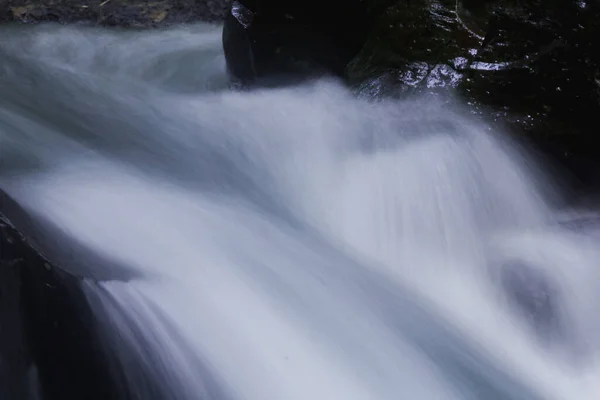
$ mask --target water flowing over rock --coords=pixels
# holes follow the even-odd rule
[[[0,338],[2,349],[0,376],[0,394],[5,394],[5,399],[34,399],[37,394],[30,392],[36,381],[44,399],[97,399],[120,398],[110,374],[110,370],[100,354],[100,343],[94,329],[94,319],[81,292],[77,278],[71,276],[45,259],[25,241],[4,215],[0,214],[0,271],[2,294],[2,326]],[[36,371],[33,383],[28,376],[28,371]]]
[[[370,39],[348,70],[349,78],[359,86],[361,92],[373,96],[389,95],[400,96],[421,92],[437,92],[449,89],[457,90],[472,107],[474,113],[488,116],[535,141],[571,168],[576,169],[586,182],[597,181],[598,169],[591,160],[597,157],[594,144],[598,139],[598,116],[600,112],[600,40],[600,3],[596,1],[489,1],[418,0],[397,2],[385,11],[371,33]]]
[[[137,354],[133,351],[127,361],[127,367],[137,369],[135,386],[126,381],[124,365],[114,357],[115,345],[109,338],[116,314],[109,315],[94,307],[94,299],[87,295],[85,291],[98,285],[98,280],[89,278],[85,279],[66,272],[63,265],[57,265],[43,256],[16,228],[3,212],[14,214],[15,203],[0,191],[0,279],[0,393],[2,399],[13,400],[104,400],[108,399],[123,400],[165,399],[173,397],[161,390],[157,376],[152,376],[148,367],[140,357],[152,358],[147,354]],[[140,345],[144,343],[143,335],[133,332],[133,336]],[[25,222],[22,210],[16,219]],[[21,226],[21,230],[31,232],[28,228]],[[60,244],[65,246],[64,237]]]
[[[343,2],[275,2],[247,0],[235,3],[225,23],[224,46],[229,68],[233,76],[246,83],[265,76],[272,77],[285,71],[306,77],[328,73],[344,77],[358,88],[358,92],[369,97],[408,96],[418,93],[458,92],[471,107],[474,114],[485,116],[529,139],[577,175],[587,185],[600,183],[595,143],[598,139],[598,116],[600,112],[600,40],[600,3],[596,1],[562,0],[550,1],[471,1],[437,0]]]
[[[598,88],[598,2],[484,1],[274,1],[206,2],[56,1],[37,4],[14,1],[0,15],[14,22],[85,21],[107,26],[165,28],[151,31],[48,26],[1,27],[0,35],[0,400],[89,400],[388,399],[400,393],[418,399],[596,400],[600,354],[598,214],[563,215],[556,210],[559,189],[537,170],[537,159],[494,130],[501,124],[534,139],[550,153],[567,161],[588,190],[598,178],[597,148],[589,145],[597,133]],[[245,84],[263,86],[296,83],[291,77],[337,75],[356,87],[356,93],[329,79],[276,89],[230,90],[226,62],[231,75]],[[222,36],[218,26],[165,27],[197,19],[220,20],[227,15]],[[482,114],[497,123],[480,123]]]

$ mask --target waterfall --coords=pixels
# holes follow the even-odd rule
[[[284,88],[246,92],[229,89],[220,44],[220,26],[202,25],[140,33],[72,27],[3,28],[0,55],[0,187],[33,215],[42,218],[88,251],[137,274],[129,279],[82,280],[81,287],[100,323],[99,328],[113,368],[123,373],[124,383],[137,398],[302,400],[309,399],[596,399],[600,390],[600,317],[594,308],[600,299],[600,256],[595,234],[561,225],[553,204],[561,190],[532,155],[460,108],[460,99],[421,97],[373,102],[356,97],[338,82],[325,80]]]

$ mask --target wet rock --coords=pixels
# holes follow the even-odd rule
[[[141,277],[88,250],[84,246],[38,215],[22,207],[16,200],[0,190],[0,400],[53,400],[110,399],[121,400],[172,399],[185,397],[173,392],[174,388],[164,384],[166,376],[170,374],[169,366],[152,347],[153,337],[134,321],[130,321],[127,311],[118,305],[104,284],[108,282],[120,284]],[[198,361],[197,372],[215,394],[220,387],[210,375],[207,368]],[[42,395],[33,396],[35,390]]]
[[[130,321],[126,311],[118,306],[98,280],[89,276],[76,276],[42,255],[32,243],[39,242],[21,234],[13,220],[24,226],[32,223],[32,218],[25,218],[13,201],[0,191],[0,399],[5,400],[43,399],[48,400],[103,400],[110,399],[121,400],[172,399],[183,397],[172,391],[178,389],[163,384],[166,376],[170,374],[169,367],[152,348],[152,336],[134,321]],[[207,390],[220,394],[221,387],[200,360],[196,360],[199,376],[206,381]],[[32,233],[41,225],[31,225],[22,231]],[[2,212],[14,214],[16,218],[9,220]],[[86,273],[86,268],[77,271]]]
[[[258,80],[279,76],[284,76],[292,79],[330,74],[342,76],[348,63],[360,51],[369,33],[376,14],[372,3],[356,0],[347,1],[339,0],[320,1],[310,0],[303,1],[295,0],[242,0],[234,2],[231,11],[225,21],[223,36],[223,44],[229,71],[233,77],[245,84]]]
[[[54,263],[60,265],[60,269],[69,275],[77,277],[90,279],[94,281],[109,281],[113,280],[124,281],[140,277],[138,273],[130,269],[117,264],[113,261],[90,250],[76,239],[69,236],[59,227],[48,221],[45,217],[23,209],[17,201],[0,190],[0,213],[10,216],[10,221],[17,229],[20,235],[27,238],[27,245]]]
[[[171,24],[204,21],[221,21],[225,16],[231,4],[231,0],[210,0],[206,1],[184,0],[159,0],[150,2],[137,0],[41,0],[37,1],[17,0],[10,0],[0,4],[0,22],[15,21],[29,23],[49,22],[70,23],[86,23],[104,26],[135,27],[153,27]]]
[[[252,47],[253,45],[252,40],[247,30],[251,25],[254,18],[254,12],[237,2],[235,2],[231,11],[225,19],[222,38],[226,61],[229,74],[234,77],[242,84],[247,84],[253,81],[258,75],[255,66]]]
[[[486,116],[518,133],[523,133],[534,140],[555,158],[593,179],[594,173],[586,173],[591,160],[597,158],[596,141],[600,100],[599,84],[600,64],[600,11],[600,3],[595,1],[557,0],[549,2],[536,1],[489,0],[481,2],[465,0],[413,0],[397,2],[386,10],[375,25],[367,43],[348,68],[348,76],[361,92],[371,96],[399,96],[416,93],[438,93],[451,89],[459,93],[472,108],[474,114]]]
[[[80,288],[78,279],[58,268],[35,251],[16,230],[4,215],[0,214],[0,272],[2,292],[2,305],[0,342],[3,347],[3,367],[0,371],[0,384],[9,386],[0,388],[7,394],[4,398],[19,400],[28,398],[31,370],[37,370],[44,399],[100,399],[119,398],[115,383],[109,374],[97,336],[94,331],[94,319]]]
[[[5,227],[0,217],[0,399],[26,399],[27,393],[26,371],[31,362],[31,357],[24,337],[22,315],[20,306],[21,290],[19,269],[18,268],[19,258],[6,254],[9,250],[6,242],[10,239],[4,232]]]

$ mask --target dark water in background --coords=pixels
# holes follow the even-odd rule
[[[50,221],[89,250],[141,274],[131,281],[84,282],[83,287],[94,310],[112,316],[105,332],[124,365],[131,354],[147,357],[169,399],[387,399],[401,396],[413,399],[597,399],[599,389],[600,318],[595,309],[600,295],[598,238],[578,227],[568,230],[555,224],[564,216],[552,208],[561,194],[561,183],[547,178],[532,156],[465,112],[458,100],[417,96],[401,101],[370,102],[357,98],[336,82],[322,81],[289,88],[239,92],[228,89],[218,26],[197,26],[140,33],[49,26],[2,29],[0,43],[0,187],[33,214]],[[140,330],[148,344],[142,348],[130,333]],[[128,371],[128,384],[136,386],[136,371]]]

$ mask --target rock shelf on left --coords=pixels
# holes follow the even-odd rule
[[[94,317],[80,286],[80,279],[62,270],[37,252],[19,232],[7,217],[0,213],[0,398],[10,400],[33,399],[38,398],[31,390],[40,390],[44,400],[115,399],[122,398],[101,347],[101,343],[94,327]]]

